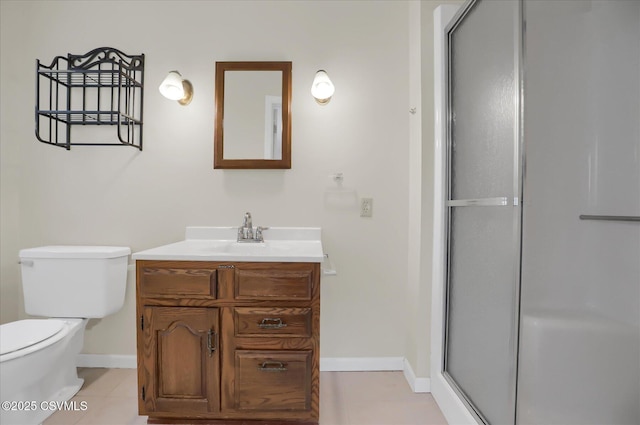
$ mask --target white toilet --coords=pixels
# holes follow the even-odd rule
[[[0,413],[0,424],[38,424],[57,410],[52,402],[64,402],[73,397],[82,386],[84,380],[77,378],[76,359],[82,348],[84,331],[89,318],[102,318],[119,310],[123,306],[126,287],[128,257],[132,250],[127,247],[93,246],[47,246],[21,250],[19,254],[21,264],[25,309],[29,315],[51,317],[47,319],[27,319],[0,325],[0,394],[3,404]]]

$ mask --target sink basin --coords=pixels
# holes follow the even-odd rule
[[[134,253],[132,257],[135,260],[182,260],[205,261],[246,261],[259,262],[264,261],[299,262],[322,262],[324,256],[320,238],[321,228],[269,228],[264,231],[265,242],[258,243],[248,242],[237,242],[235,238],[237,231],[237,227],[187,227],[186,240]]]
[[[277,243],[266,241],[261,243],[243,243],[233,242],[227,245],[225,249],[226,252],[233,253],[250,255],[256,253],[263,253],[270,250],[277,251],[291,250],[294,247],[290,244],[282,243]]]

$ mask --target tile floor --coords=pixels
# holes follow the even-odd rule
[[[401,372],[321,372],[320,419],[321,425],[444,425],[448,424],[435,402],[431,394],[416,394],[412,392]],[[146,416],[137,416],[137,386],[136,369],[111,369],[79,368],[78,375],[85,380],[84,386],[74,398],[79,403],[85,400],[87,408],[85,411],[59,411],[48,418],[43,425],[87,425],[91,424],[116,425],[146,424]]]

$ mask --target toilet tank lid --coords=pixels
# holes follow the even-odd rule
[[[20,259],[55,258],[97,258],[102,259],[128,256],[131,252],[130,247],[108,246],[46,246],[24,249],[20,250],[19,255]]]

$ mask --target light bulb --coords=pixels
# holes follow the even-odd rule
[[[162,82],[159,88],[160,93],[165,97],[171,100],[181,100],[184,96],[183,80],[180,74],[176,71],[171,71],[167,76]]]
[[[335,91],[335,88],[328,75],[324,70],[319,70],[316,74],[311,88],[311,92],[316,101],[321,104],[325,104],[329,102],[331,98]]]
[[[163,81],[159,87],[160,93],[165,97],[171,100],[177,100],[182,106],[189,104],[193,96],[193,87],[189,81],[182,78],[181,74],[177,71],[171,71]]]

